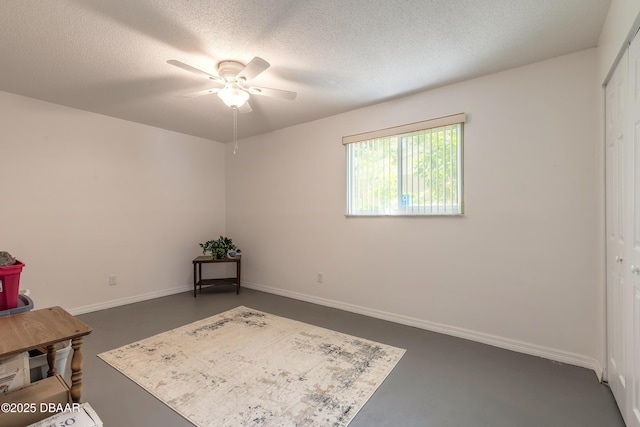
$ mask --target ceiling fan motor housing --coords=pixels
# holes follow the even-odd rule
[[[231,82],[236,80],[236,76],[244,69],[245,65],[235,61],[223,61],[218,64],[218,75],[222,78],[227,82]]]

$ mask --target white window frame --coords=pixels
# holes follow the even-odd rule
[[[343,145],[345,145],[346,163],[346,217],[376,216],[455,216],[464,214],[463,181],[463,157],[465,113],[460,113],[452,115],[369,132],[362,133],[343,137]],[[398,178],[398,207],[391,209],[385,209],[381,207],[372,211],[358,211],[351,205],[354,192],[354,179],[351,173],[354,169],[352,151],[358,148],[358,142],[362,147],[366,144],[381,143],[387,138],[396,138],[400,139],[410,137],[416,133],[459,125],[456,159],[456,170],[457,198],[455,205],[450,199],[451,205],[422,204],[418,206],[402,206],[400,199],[402,194],[401,172]],[[402,153],[402,143],[398,142],[398,153]],[[402,162],[398,161],[400,169]]]

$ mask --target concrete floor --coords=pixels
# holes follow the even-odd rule
[[[90,403],[108,427],[141,426],[168,427],[188,427],[190,423],[97,357],[97,354],[224,311],[241,305],[326,328],[407,349],[406,353],[392,372],[351,423],[351,427],[391,426],[470,427],[543,427],[616,427],[624,424],[609,388],[599,383],[593,371],[461,339],[244,288],[239,296],[221,287],[205,289],[195,300],[189,292],[78,316],[94,330],[86,339],[82,348],[84,359],[82,400]]]

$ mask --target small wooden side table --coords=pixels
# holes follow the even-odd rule
[[[236,284],[236,293],[239,294],[241,283],[241,254],[235,258],[215,259],[210,256],[199,256],[193,260],[194,298],[197,296],[196,290],[199,285],[201,291],[203,286],[204,286]],[[203,279],[202,276],[202,264],[206,264],[209,263],[236,263],[236,276],[234,277],[225,278]]]
[[[56,343],[71,340],[71,346],[73,350],[73,355],[71,361],[71,384],[70,392],[73,402],[80,403],[82,387],[82,365],[83,361],[80,349],[84,337],[92,332],[91,328],[77,318],[73,316],[60,307],[53,307],[0,317],[0,358],[6,357],[42,347],[47,348],[47,360],[49,368],[47,375],[51,377],[58,373],[55,367],[56,351]]]

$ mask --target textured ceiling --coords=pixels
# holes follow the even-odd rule
[[[175,59],[216,74],[216,64],[224,59],[247,63],[256,55],[270,62],[272,66],[251,82],[256,85],[298,92],[296,101],[251,96],[252,113],[239,115],[239,138],[246,137],[324,117],[423,90],[595,47],[611,0],[196,0],[0,0],[0,90],[227,143],[232,137],[232,112],[214,94],[190,99],[185,94],[217,86],[205,78],[167,64],[166,60]]]

